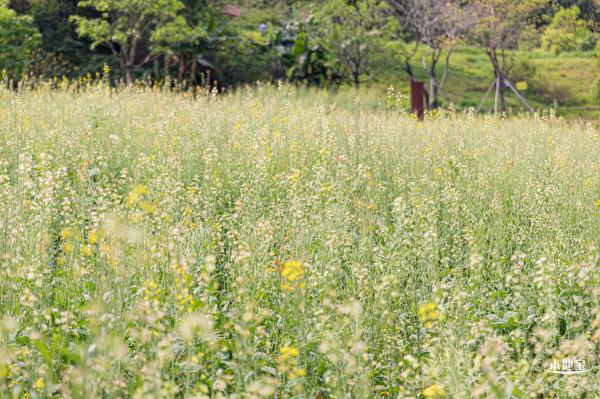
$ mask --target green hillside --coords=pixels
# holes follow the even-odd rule
[[[534,108],[546,108],[556,106],[560,107],[594,106],[591,94],[591,88],[596,79],[600,78],[600,60],[591,53],[575,53],[558,56],[540,50],[516,52],[511,79],[515,81],[526,81],[529,87],[523,94]],[[459,108],[477,106],[494,78],[491,65],[485,54],[481,50],[470,47],[464,47],[456,50],[451,59],[448,78],[445,88],[444,105],[453,104]],[[383,78],[374,83],[374,87],[393,85],[403,91],[408,91],[408,77],[401,68],[386,71]],[[421,56],[424,50],[414,58],[412,64],[417,76],[426,81],[426,74],[421,64]],[[506,99],[509,107],[523,108],[515,96],[509,94]],[[581,117],[598,117],[600,112],[578,111]],[[493,105],[493,96],[490,96],[485,105],[489,110]],[[576,111],[562,111],[561,114],[572,114]],[[439,66],[438,73],[441,77],[443,67]]]

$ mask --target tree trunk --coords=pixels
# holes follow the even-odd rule
[[[430,111],[438,107],[438,95],[437,78],[435,69],[437,62],[433,60],[430,71],[430,79],[429,100],[427,106]]]
[[[500,110],[503,114],[504,113],[506,112],[505,95],[505,88],[504,79],[502,75],[501,74],[499,81],[499,86],[500,106]]]
[[[439,103],[439,98],[442,94],[445,83],[448,75],[449,63],[451,55],[454,49],[452,47],[448,48],[447,53],[445,58],[444,67],[441,79],[437,85],[437,98]]]
[[[164,55],[163,68],[164,81],[166,82],[170,79],[169,68],[170,70],[171,60],[171,56],[166,54]]]
[[[194,55],[193,57],[190,71],[189,82],[190,87],[194,87],[196,82],[197,62],[197,57]]]
[[[430,103],[428,104],[428,108],[430,111],[435,109],[438,108],[439,104],[438,99],[438,93],[436,77],[432,76],[430,80]]]
[[[358,73],[354,72],[353,73],[354,81],[354,85],[357,90],[360,86],[360,75]]]
[[[134,69],[131,67],[129,66],[125,68],[125,73],[127,87],[133,85],[134,75]]]
[[[420,41],[419,43],[418,39],[415,44],[415,46],[411,53],[406,57],[405,64],[405,71],[407,72],[410,81],[415,81],[414,76],[412,68],[410,62],[416,53],[418,49]]]
[[[437,76],[436,68],[443,50],[436,48],[432,48],[431,55],[429,71],[429,99],[427,103],[427,109],[431,111],[438,108],[439,104],[440,86],[438,81]],[[427,64],[425,54],[422,59],[423,67],[427,69]]]
[[[183,88],[184,83],[184,79],[186,68],[186,62],[184,57],[183,56],[179,56],[178,61],[178,74],[177,78],[178,80],[178,84],[182,86]]]

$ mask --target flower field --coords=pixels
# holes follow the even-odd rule
[[[142,89],[117,93],[100,84],[79,89],[20,91],[0,90],[0,398],[416,398],[600,398],[600,132],[594,124],[564,122],[549,115],[506,119],[461,114],[439,114],[420,123],[395,107],[394,98],[383,98],[381,110],[364,110],[358,101],[348,107],[335,106],[325,93],[302,95],[287,87],[264,87],[227,95],[185,95]]]

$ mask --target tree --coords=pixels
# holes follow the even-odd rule
[[[500,102],[500,111],[504,113],[506,109],[504,96],[505,88],[504,81],[512,66],[512,57],[511,50],[516,49],[521,35],[531,23],[530,18],[540,6],[544,4],[545,0],[473,0],[472,7],[470,14],[474,19],[474,23],[471,35],[474,41],[484,50],[492,65],[496,82],[497,97]]]
[[[321,21],[320,34],[324,48],[347,72],[351,77],[353,83],[356,88],[360,87],[362,75],[370,72],[377,54],[382,51],[385,41],[392,38],[397,27],[393,20],[386,16],[387,4],[379,0],[358,0],[354,1],[338,0],[331,0],[325,4],[320,16]]]
[[[412,33],[415,40],[415,48],[406,61],[406,70],[410,78],[415,79],[410,62],[411,58],[416,54],[417,47],[421,42],[429,48],[422,58],[422,64],[429,76],[429,89],[427,90],[428,108],[433,109],[439,106],[439,100],[447,77],[450,58],[452,53],[459,41],[472,24],[472,20],[469,16],[469,4],[462,0],[450,0],[446,1],[432,0],[388,0],[404,29]],[[436,69],[445,50],[445,56],[442,75],[438,80]]]
[[[547,27],[542,36],[542,47],[557,54],[563,52],[584,49],[585,45],[591,41],[592,37],[592,33],[586,21],[580,19],[580,9],[576,5],[570,8],[559,10],[554,16],[550,25]]]
[[[19,14],[31,16],[42,38],[40,47],[35,52],[28,67],[31,74],[39,77],[50,78],[66,76],[75,77],[99,71],[105,64],[109,64],[114,69],[119,67],[112,62],[110,51],[106,48],[101,51],[94,51],[90,49],[90,40],[79,36],[73,23],[69,20],[71,15],[76,13],[78,0],[11,0],[11,7]]]
[[[288,80],[295,82],[303,82],[308,86],[326,87],[338,83],[340,76],[323,46],[318,35],[318,22],[313,13],[309,12],[307,16],[301,16],[296,12],[287,20],[282,22],[281,27],[273,29],[265,27],[264,34],[270,37],[270,47],[275,50],[280,66]]]
[[[71,17],[77,24],[79,35],[92,38],[92,48],[102,45],[107,46],[116,58],[125,75],[127,84],[131,86],[136,71],[145,65],[157,56],[158,44],[167,40],[162,36],[184,28],[185,21],[178,17],[178,12],[184,7],[180,0],[85,0],[78,3],[78,7],[89,7],[100,15],[96,18],[76,16]]]
[[[552,0],[553,5],[556,12],[576,6],[580,9],[580,17],[592,26],[592,27],[596,32],[600,32],[600,0]]]
[[[11,80],[17,81],[21,78],[28,65],[30,57],[33,52],[40,44],[41,37],[30,16],[20,16],[13,10],[8,8],[8,2],[0,0],[0,65]]]
[[[164,26],[158,29],[154,32],[153,37],[157,45],[156,49],[164,55],[164,76],[166,80],[169,75],[169,68],[171,59],[175,59],[178,64],[177,82],[183,84],[188,60],[195,58],[196,48],[201,37],[205,36],[205,32],[201,26],[197,25],[193,27],[189,26],[186,20],[183,16],[177,16],[172,23]]]

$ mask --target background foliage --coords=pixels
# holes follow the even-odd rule
[[[546,106],[554,104],[583,105],[592,103],[589,87],[598,75],[597,65],[600,12],[598,0],[530,0],[517,2],[519,10],[490,24],[490,17],[479,11],[501,7],[515,11],[509,0],[472,0],[443,3],[427,0],[396,1],[362,0],[309,1],[257,0],[235,1],[205,0],[164,0],[142,1],[98,0],[3,0],[0,7],[3,25],[17,27],[0,31],[2,43],[0,65],[10,79],[19,80],[25,75],[46,79],[76,79],[89,73],[94,75],[108,66],[112,82],[140,79],[184,89],[215,84],[220,90],[263,81],[287,80],[303,85],[331,88],[364,84],[383,91],[391,84],[405,91],[409,77],[427,80],[431,107],[476,104],[495,74],[501,73],[515,79],[525,78],[533,85],[551,76],[547,87],[537,87],[526,93],[534,103]],[[486,44],[492,43],[507,56],[507,68],[489,68],[481,61]],[[456,18],[461,29],[453,32],[445,28],[437,14]],[[564,68],[560,73],[536,60],[555,60],[559,55]],[[526,64],[536,64],[535,73],[524,76],[510,70]],[[585,91],[570,83],[569,73],[581,76]],[[516,105],[511,98],[506,98],[508,107]],[[428,26],[424,33],[413,26]],[[397,4],[408,4],[416,13]]]

